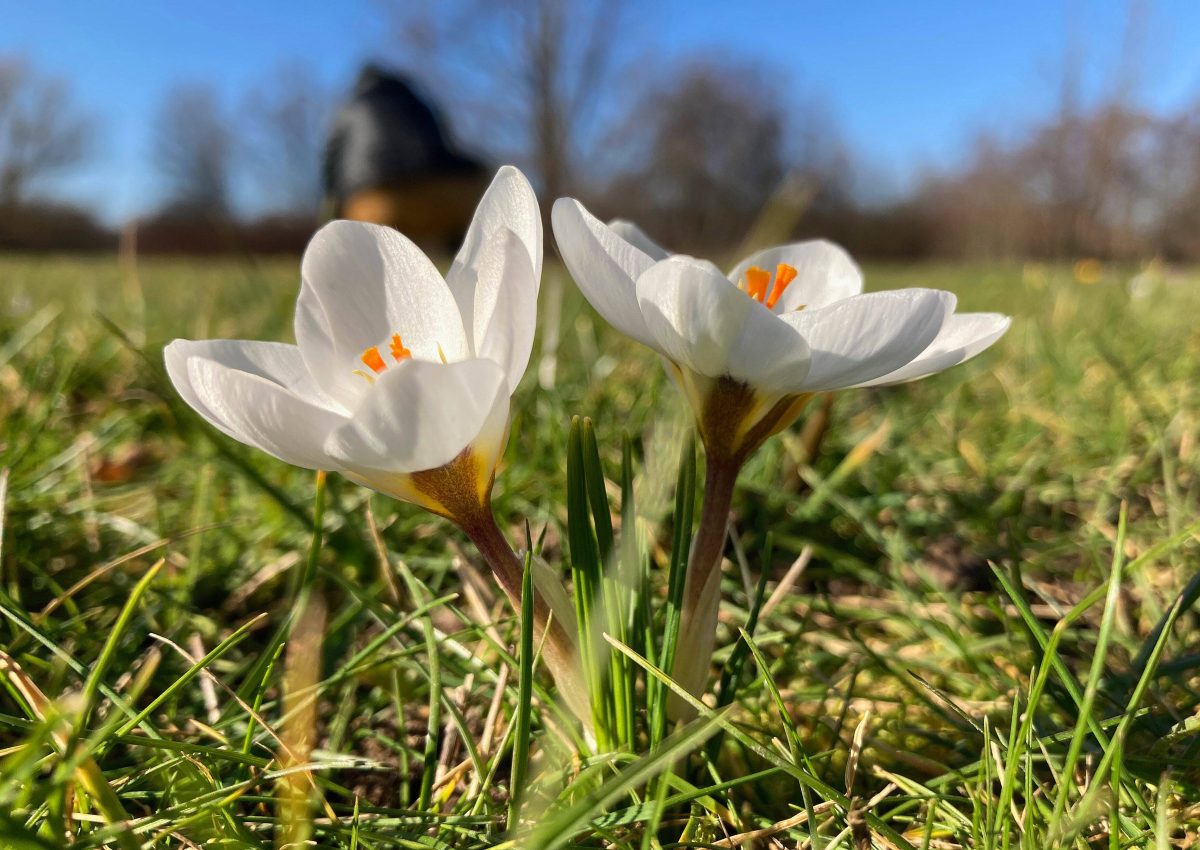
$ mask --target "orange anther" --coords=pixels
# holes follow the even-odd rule
[[[770,274],[766,270],[756,267],[751,267],[746,270],[745,275],[747,286],[747,292],[750,297],[762,303],[766,297],[768,285],[770,281]]]
[[[361,356],[361,359],[364,364],[376,373],[381,373],[386,369],[386,365],[379,351],[378,347],[372,347],[365,350]]]
[[[777,265],[774,285],[770,295],[764,304],[769,308],[773,308],[786,289],[789,284],[796,278],[798,273],[796,269],[788,264],[781,263]]]
[[[400,361],[411,358],[412,354],[411,350],[405,347],[399,334],[393,334],[390,347],[391,353],[395,360]]]

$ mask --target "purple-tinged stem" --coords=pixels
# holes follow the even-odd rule
[[[694,696],[699,697],[703,694],[710,670],[716,635],[720,600],[721,564],[726,541],[728,520],[740,464],[735,461],[717,458],[710,454],[707,458],[704,496],[699,525],[692,543],[687,569],[680,629],[672,674],[676,682]],[[684,701],[673,694],[670,706],[670,715],[676,719],[690,717],[694,712]]]
[[[548,600],[550,588],[545,580],[539,582],[535,563],[534,641],[542,646],[542,656],[567,704],[588,728],[591,721],[591,709],[581,677],[576,638],[565,594],[552,606]],[[521,611],[521,593],[524,561],[512,548],[500,529],[489,505],[481,510],[455,520],[488,564],[496,580],[516,611]]]

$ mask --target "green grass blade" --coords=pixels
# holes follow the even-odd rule
[[[141,599],[164,564],[164,560],[160,559],[147,570],[131,591],[128,599],[122,609],[107,638],[98,659],[91,669],[83,687],[83,705],[80,711],[79,728],[86,728],[90,720],[100,685],[116,653],[117,648],[129,625]]]
[[[1108,646],[1118,610],[1124,562],[1124,547],[1127,529],[1127,507],[1122,505],[1118,526],[1117,538],[1114,544],[1112,565],[1105,603],[1091,666],[1089,671],[1079,715],[1061,771],[1063,777],[1074,776],[1075,767],[1085,741],[1087,718],[1091,716],[1104,672]],[[1055,799],[1049,827],[1050,834],[1058,834],[1061,817],[1065,811],[1071,782],[1062,782]]]
[[[534,602],[531,553],[526,553],[522,584],[518,685],[510,789],[507,830],[511,835],[517,831],[527,780],[531,730],[534,647],[533,625],[534,615]]]
[[[696,494],[696,461],[694,437],[689,435],[681,451],[675,495],[674,526],[661,650],[659,654],[661,669],[668,670],[673,668],[681,620],[683,597],[689,551],[692,537],[693,514]],[[652,743],[659,741],[666,735],[666,722],[667,696],[662,681],[655,679],[648,683],[648,701],[650,708],[650,727]]]

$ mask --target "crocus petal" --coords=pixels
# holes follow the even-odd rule
[[[351,408],[366,389],[366,382],[354,377],[353,370],[363,368],[360,358],[366,348],[385,345],[398,333],[414,358],[433,361],[462,359],[470,354],[456,300],[433,264],[411,241],[393,229],[360,222],[334,221],[321,228],[308,245],[302,263],[302,286],[297,308],[295,331],[307,367],[326,392]]]
[[[525,245],[518,235],[504,226],[493,233],[487,249],[482,252],[477,270],[478,279],[474,289],[472,343],[477,357],[493,360],[506,370],[509,394],[514,391],[526,369],[532,348],[535,330],[537,289],[536,280]]]
[[[657,244],[635,224],[627,220],[619,219],[614,219],[609,222],[608,226],[612,232],[647,255],[656,262],[668,258],[672,254]]]
[[[942,371],[970,359],[986,349],[1003,336],[1011,324],[1011,318],[1002,314],[990,313],[966,313],[951,315],[934,341],[913,361],[891,373],[865,383],[861,386],[874,386],[900,383],[917,379]]]
[[[516,234],[527,253],[535,294],[540,282],[543,254],[543,237],[541,215],[536,196],[528,181],[518,169],[508,165],[501,167],[479,203],[463,243],[447,275],[446,280],[458,303],[468,335],[472,324],[471,311],[475,301],[474,292],[480,267],[485,260],[493,236],[500,228],[506,228]]]
[[[559,198],[553,207],[552,220],[556,240],[566,266],[582,292],[599,314],[617,330],[656,350],[657,345],[642,316],[633,282],[654,264],[654,260],[593,216],[575,199]]]
[[[330,432],[346,419],[320,402],[320,395],[306,373],[297,375],[293,363],[303,364],[295,347],[281,344],[220,340],[205,342],[178,340],[167,346],[164,354],[169,375],[180,394],[203,418],[234,439],[262,450],[290,464],[311,469],[337,468],[321,448]]]
[[[809,348],[804,339],[778,317],[734,286],[712,263],[678,255],[658,263],[637,279],[636,290],[645,320],[657,343],[655,347],[673,362],[696,373],[713,378],[728,376],[746,383],[767,394],[785,393],[804,380],[809,368]]]
[[[908,364],[924,351],[935,338],[954,307],[955,299],[951,293],[927,289],[906,289],[859,295],[820,309],[798,311],[785,314],[779,318],[800,332],[812,350],[812,368],[798,391],[812,392],[850,387],[892,372]]]
[[[756,266],[773,273],[780,263],[794,267],[798,273],[796,278],[785,290],[774,306],[774,311],[782,314],[804,307],[809,309],[823,307],[861,293],[863,285],[861,272],[849,255],[839,246],[824,240],[812,240],[763,250],[742,261],[729,273],[728,278],[735,284],[741,280],[749,268]]]
[[[199,401],[186,381],[186,360],[194,356],[215,361],[229,368],[260,376],[288,389],[302,399],[316,405],[336,410],[336,403],[322,392],[309,373],[297,346],[278,342],[216,339],[195,341],[178,339],[164,347],[164,361],[169,374],[180,393],[191,406],[197,407]]]
[[[498,408],[502,410],[506,420],[508,397],[505,371],[491,360],[473,359],[447,364],[433,363],[409,359],[380,374],[351,419],[329,435],[324,448],[345,467],[367,478],[375,473],[411,473],[445,466],[482,435],[494,443]]]

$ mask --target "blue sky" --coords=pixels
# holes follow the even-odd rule
[[[667,59],[717,52],[756,56],[778,67],[785,89],[820,93],[828,102],[842,132],[872,174],[900,187],[923,169],[950,166],[980,129],[1016,133],[1054,106],[1067,56],[1078,57],[1085,95],[1094,97],[1117,84],[1123,67],[1137,69],[1131,81],[1138,96],[1152,108],[1166,111],[1200,99],[1200,7],[1194,0],[1146,0],[1135,4],[1138,37],[1128,39],[1129,5],[1113,0],[1011,0],[1007,2],[867,0],[860,2],[645,0],[630,3],[631,40],[642,53]],[[232,2],[215,0],[198,3],[131,2],[16,3],[0,3],[0,55],[23,54],[40,69],[69,79],[80,102],[102,119],[95,160],[62,189],[114,221],[154,205],[158,186],[149,162],[151,122],[164,92],[176,83],[210,82],[232,107],[248,89],[289,61],[305,61],[326,86],[346,86],[365,57],[397,57],[382,0]],[[1132,42],[1132,61],[1123,61]]]

